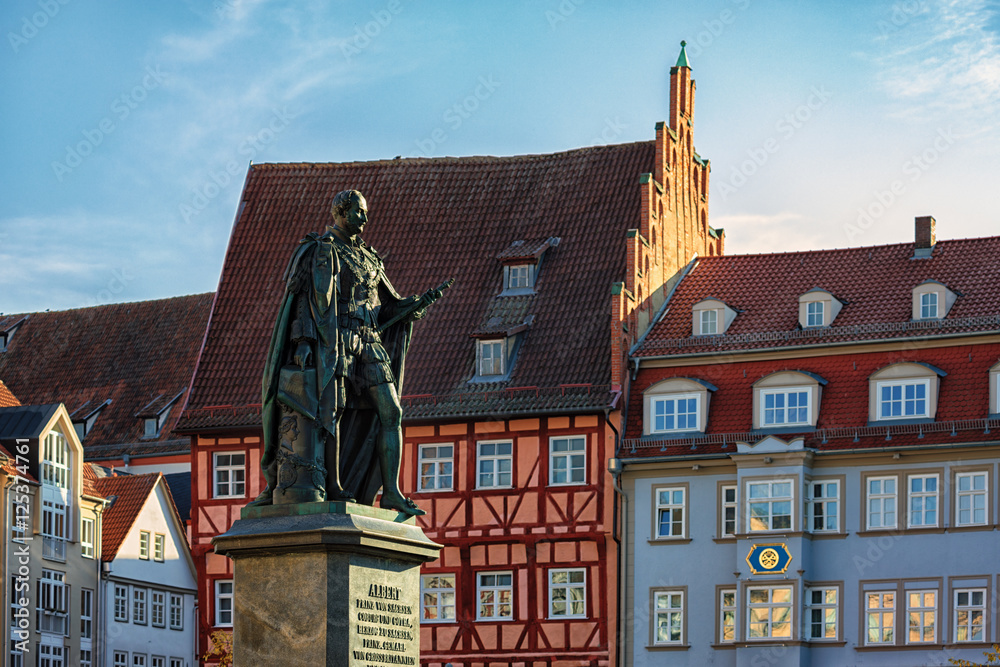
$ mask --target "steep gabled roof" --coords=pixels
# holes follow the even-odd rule
[[[0,407],[13,407],[22,405],[16,397],[9,389],[4,382],[0,379]]]
[[[63,311],[33,313],[27,316],[5,351],[0,353],[0,376],[23,402],[37,404],[62,401],[77,421],[98,409],[99,413],[82,441],[88,458],[99,452],[103,458],[153,451],[187,451],[189,440],[170,433],[179,416],[183,398],[179,398],[157,438],[143,438],[143,423],[138,414],[171,399],[188,388],[206,328],[213,293],[158,300],[100,306]],[[24,314],[0,317],[0,325],[24,318]]]
[[[114,496],[113,504],[104,510],[102,522],[102,561],[113,561],[152,491],[163,473],[149,473],[138,475],[122,474],[96,478],[93,483],[99,494],[110,500]]]
[[[368,201],[371,221],[363,237],[383,255],[389,277],[401,295],[421,292],[453,276],[457,282],[416,326],[403,386],[405,419],[494,414],[521,411],[594,409],[610,403],[610,286],[625,279],[627,229],[640,226],[640,174],[653,171],[653,142],[587,148],[549,155],[388,160],[338,164],[268,164],[251,166],[228,250],[208,333],[183,422],[184,429],[259,424],[260,376],[283,286],[282,273],[298,240],[310,231],[322,231],[331,221],[329,210],[333,196],[343,189],[359,189]],[[547,250],[530,309],[535,318],[526,334],[509,382],[470,386],[475,360],[475,345],[471,337],[501,290],[502,261],[514,241],[560,237],[560,244]]]
[[[930,258],[913,259],[913,243],[805,252],[703,257],[678,285],[664,315],[647,336],[634,355],[644,357],[808,345],[847,341],[916,337],[939,333],[1000,330],[1000,236],[975,239],[938,241]],[[943,321],[912,322],[912,288],[928,279],[942,282],[961,295]],[[819,285],[845,303],[831,327],[803,330],[798,327],[798,297]],[[691,306],[710,295],[724,301],[740,313],[723,336],[691,337]]]

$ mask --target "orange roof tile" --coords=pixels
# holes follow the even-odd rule
[[[12,407],[21,406],[20,402],[9,389],[1,379],[0,382],[0,407]]]
[[[116,497],[112,505],[104,510],[102,521],[102,561],[112,561],[116,557],[121,545],[127,536],[150,494],[161,477],[163,473],[149,473],[138,475],[125,474],[96,478],[94,483],[99,494],[108,499]]]

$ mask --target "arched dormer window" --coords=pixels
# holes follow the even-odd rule
[[[722,301],[713,297],[709,297],[697,303],[692,307],[692,335],[696,336],[703,335],[715,335],[725,333],[738,313]]]
[[[989,413],[991,419],[1000,419],[1000,361],[989,370]]]
[[[881,368],[870,376],[869,421],[874,424],[931,422],[935,419],[940,379],[947,375],[943,370],[923,362],[900,362]]]
[[[815,428],[817,424],[822,388],[828,382],[818,375],[804,371],[792,371],[786,370],[772,373],[758,380],[753,386],[753,430],[766,430],[771,429],[800,431]]]
[[[841,310],[843,303],[829,292],[821,288],[817,287],[799,296],[799,325],[803,328],[813,328],[830,326]]]
[[[945,318],[959,295],[938,281],[932,280],[926,280],[912,289],[912,320],[936,320]]]
[[[707,425],[710,394],[718,389],[704,380],[677,377],[664,380],[651,386],[644,391],[644,412],[643,429],[644,435],[655,435],[670,434],[678,436],[682,434],[704,433]]]

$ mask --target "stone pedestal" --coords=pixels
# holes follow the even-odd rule
[[[215,552],[234,559],[234,664],[243,667],[297,666],[384,667],[391,665],[419,665],[419,565],[437,558],[442,546],[430,541],[412,519],[393,511],[345,502],[319,502],[246,508],[228,532],[214,538]]]

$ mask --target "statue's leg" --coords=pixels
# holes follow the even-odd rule
[[[380,421],[380,429],[377,444],[377,454],[383,482],[382,496],[380,504],[384,508],[394,509],[410,515],[424,515],[424,511],[419,509],[412,501],[401,494],[398,481],[402,451],[402,438],[401,423],[402,411],[395,387],[392,383],[383,383],[371,387],[369,392]]]
[[[340,453],[339,438],[323,429],[325,434],[324,441],[325,450],[324,451],[327,475],[326,480],[326,500],[331,501],[345,501],[355,502],[353,495],[343,489],[340,479]],[[336,428],[339,434],[341,412],[335,419]]]
[[[277,461],[273,461],[270,466],[262,469],[263,475],[266,482],[266,488],[253,500],[247,506],[269,505],[273,503],[273,492],[277,484]]]

